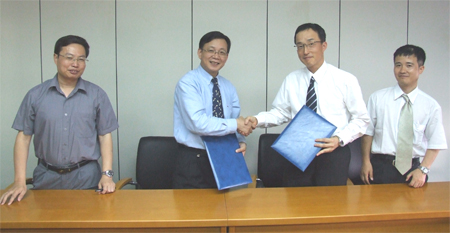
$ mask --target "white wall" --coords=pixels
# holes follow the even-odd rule
[[[297,56],[293,41],[295,29],[302,23],[317,22],[327,31],[328,48],[324,56],[328,62],[354,74],[358,78],[366,101],[372,92],[394,84],[392,55],[396,48],[407,43],[415,44],[424,48],[427,54],[426,68],[419,81],[419,87],[432,96],[441,104],[448,145],[450,134],[449,9],[449,1],[354,1],[350,0],[310,1],[268,1],[264,0],[222,1],[200,1],[196,0],[164,1],[143,0],[139,1],[114,0],[92,1],[11,1],[1,0],[0,81],[0,190],[13,181],[13,146],[16,133],[11,126],[17,110],[25,94],[29,89],[45,80],[52,78],[56,71],[52,58],[54,44],[59,37],[69,34],[79,35],[87,39],[91,46],[90,59],[83,77],[101,86],[108,94],[118,116],[120,128],[114,134],[114,169],[118,175],[114,178],[134,177],[137,147],[139,138],[145,136],[173,136],[173,93],[176,82],[189,70],[198,66],[199,62],[196,53],[200,37],[208,31],[219,30],[230,37],[232,44],[228,61],[221,74],[232,81],[239,94],[243,116],[252,115],[269,108],[285,76],[290,72],[303,66]],[[430,181],[450,181],[450,152],[446,150],[441,152],[431,169]],[[257,145],[260,134],[266,130],[258,129],[248,138],[248,150],[245,158],[251,173],[256,173],[257,163]],[[36,161],[32,147],[26,176],[31,177]],[[284,127],[267,129],[271,133],[281,132]]]

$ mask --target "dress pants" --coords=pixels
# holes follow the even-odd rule
[[[33,189],[94,189],[98,187],[98,184],[102,176],[101,168],[98,161],[93,161],[75,170],[68,173],[60,174],[54,171],[48,169],[41,163],[34,169],[33,176]]]
[[[348,146],[343,147],[338,147],[332,152],[319,155],[321,156],[316,156],[304,172],[291,163],[288,163],[284,170],[283,179],[283,187],[324,186],[332,186],[345,185],[347,184],[349,164],[350,164],[351,152]]]
[[[373,171],[373,181],[369,181],[374,184],[379,184],[402,183],[409,183],[411,180],[407,181],[406,178],[409,173],[416,169],[420,166],[420,162],[419,158],[412,159],[412,166],[410,170],[403,175],[401,174],[393,164],[394,159],[395,161],[395,156],[382,154],[373,154],[370,161],[372,165]],[[426,183],[428,179],[428,175],[426,181]]]
[[[173,178],[173,189],[192,189],[213,188],[217,188],[217,186],[208,156],[206,150],[192,148],[179,144],[181,151],[177,156],[177,158],[175,166],[175,170]]]

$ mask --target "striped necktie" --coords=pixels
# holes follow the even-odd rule
[[[307,91],[306,104],[307,108],[308,107],[315,112],[317,112],[317,100],[315,91],[314,87],[314,83],[315,81],[313,77],[313,75],[310,80],[310,84]]]
[[[213,85],[214,83],[212,94],[212,100],[213,106],[212,104],[213,116],[215,117],[224,118],[223,108],[221,95],[218,84],[218,80],[215,76],[212,80]]]

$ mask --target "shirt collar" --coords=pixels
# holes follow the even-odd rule
[[[82,91],[86,92],[86,88],[85,81],[80,77],[77,82],[76,86],[72,92],[72,93],[76,93],[79,90],[84,90]],[[61,93],[62,93],[62,91],[59,84],[57,77],[57,73],[52,80],[51,80],[49,88],[54,87]]]
[[[320,80],[323,79],[324,76],[327,70],[327,64],[325,60],[322,65],[314,74],[308,70],[309,72],[309,77],[310,75],[309,79],[312,75],[313,76],[315,81],[320,83]]]
[[[406,94],[410,100],[413,105],[414,103],[419,91],[419,89],[417,86],[414,90],[407,94]],[[399,97],[400,99],[402,95],[405,94],[402,90],[398,84],[394,87],[394,98],[396,101]]]
[[[201,75],[202,80],[206,82],[207,84],[211,83],[211,82],[213,78],[213,76],[209,74],[209,73],[205,71],[201,65],[199,65],[198,69]],[[219,86],[220,86],[220,77],[218,73],[217,77]]]

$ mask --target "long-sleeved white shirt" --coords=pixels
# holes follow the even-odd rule
[[[363,100],[360,86],[356,77],[325,62],[313,75],[306,67],[291,73],[286,77],[272,104],[273,108],[269,111],[259,113],[256,117],[258,121],[258,127],[268,127],[277,126],[292,120],[297,113],[306,102],[307,91],[310,81],[312,75],[315,80],[315,90],[318,104],[317,113],[336,126],[337,128],[333,135],[338,136],[341,140],[341,146],[345,145],[360,137],[364,134],[369,123],[369,118],[364,100]]]

